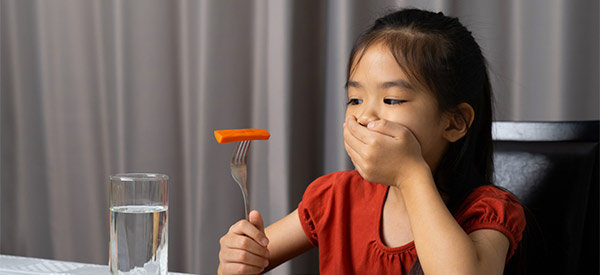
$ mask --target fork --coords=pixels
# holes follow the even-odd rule
[[[251,141],[249,140],[245,140],[239,142],[233,153],[231,164],[231,174],[234,179],[241,189],[244,201],[245,209],[245,215],[247,221],[250,209],[247,186],[246,184],[247,178],[247,157],[248,151],[250,147]]]

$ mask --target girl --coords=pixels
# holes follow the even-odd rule
[[[517,248],[525,226],[525,218],[522,207],[513,195],[492,186],[491,89],[484,58],[472,35],[457,19],[426,11],[411,9],[392,13],[377,20],[374,25],[358,39],[350,55],[347,83],[348,103],[344,125],[344,146],[357,170],[333,173],[315,180],[306,190],[302,201],[294,212],[265,229],[260,214],[256,211],[251,212],[249,221],[242,220],[232,226],[221,242],[219,273],[258,273],[269,269],[313,247],[319,247],[321,274],[354,274],[502,274],[505,264]]]

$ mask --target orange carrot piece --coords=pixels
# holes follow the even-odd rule
[[[236,142],[246,140],[268,140],[270,136],[269,131],[262,129],[232,129],[228,130],[215,130],[214,133],[215,137],[219,143],[225,143]]]

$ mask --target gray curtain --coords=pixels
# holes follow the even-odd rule
[[[215,273],[218,261],[219,239],[234,222],[244,217],[240,191],[229,175],[229,161],[235,144],[216,144],[212,130],[231,128],[266,128],[272,135],[271,140],[253,142],[250,155],[250,185],[251,207],[261,211],[267,223],[275,222],[295,208],[309,182],[324,173],[351,168],[342,145],[341,127],[344,110],[344,88],[346,64],[352,41],[375,19],[391,8],[409,6],[438,10],[460,18],[473,32],[488,58],[496,99],[497,120],[590,120],[599,118],[599,38],[598,1],[572,0],[420,1],[270,0],[170,1],[148,0],[0,0],[1,119],[0,200],[0,253],[101,264],[108,262],[108,175],[120,172],[158,172],[170,175],[169,238],[169,270],[193,273]],[[317,250],[272,271],[281,274],[318,272]]]

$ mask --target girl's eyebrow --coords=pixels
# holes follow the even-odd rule
[[[379,85],[379,89],[388,89],[394,87],[398,87],[406,89],[412,90],[413,88],[408,81],[402,79],[398,79],[398,80],[384,82],[380,84]],[[363,87],[359,82],[355,81],[348,81],[346,84],[346,88],[350,87],[357,88],[359,89]]]
[[[362,86],[359,82],[353,81],[348,81],[346,84],[346,88],[351,87],[357,88],[361,88]]]
[[[413,89],[413,88],[410,84],[410,83],[402,79],[399,79],[397,80],[385,82],[379,85],[380,88],[382,89],[386,89],[394,87],[398,87],[408,89]]]

